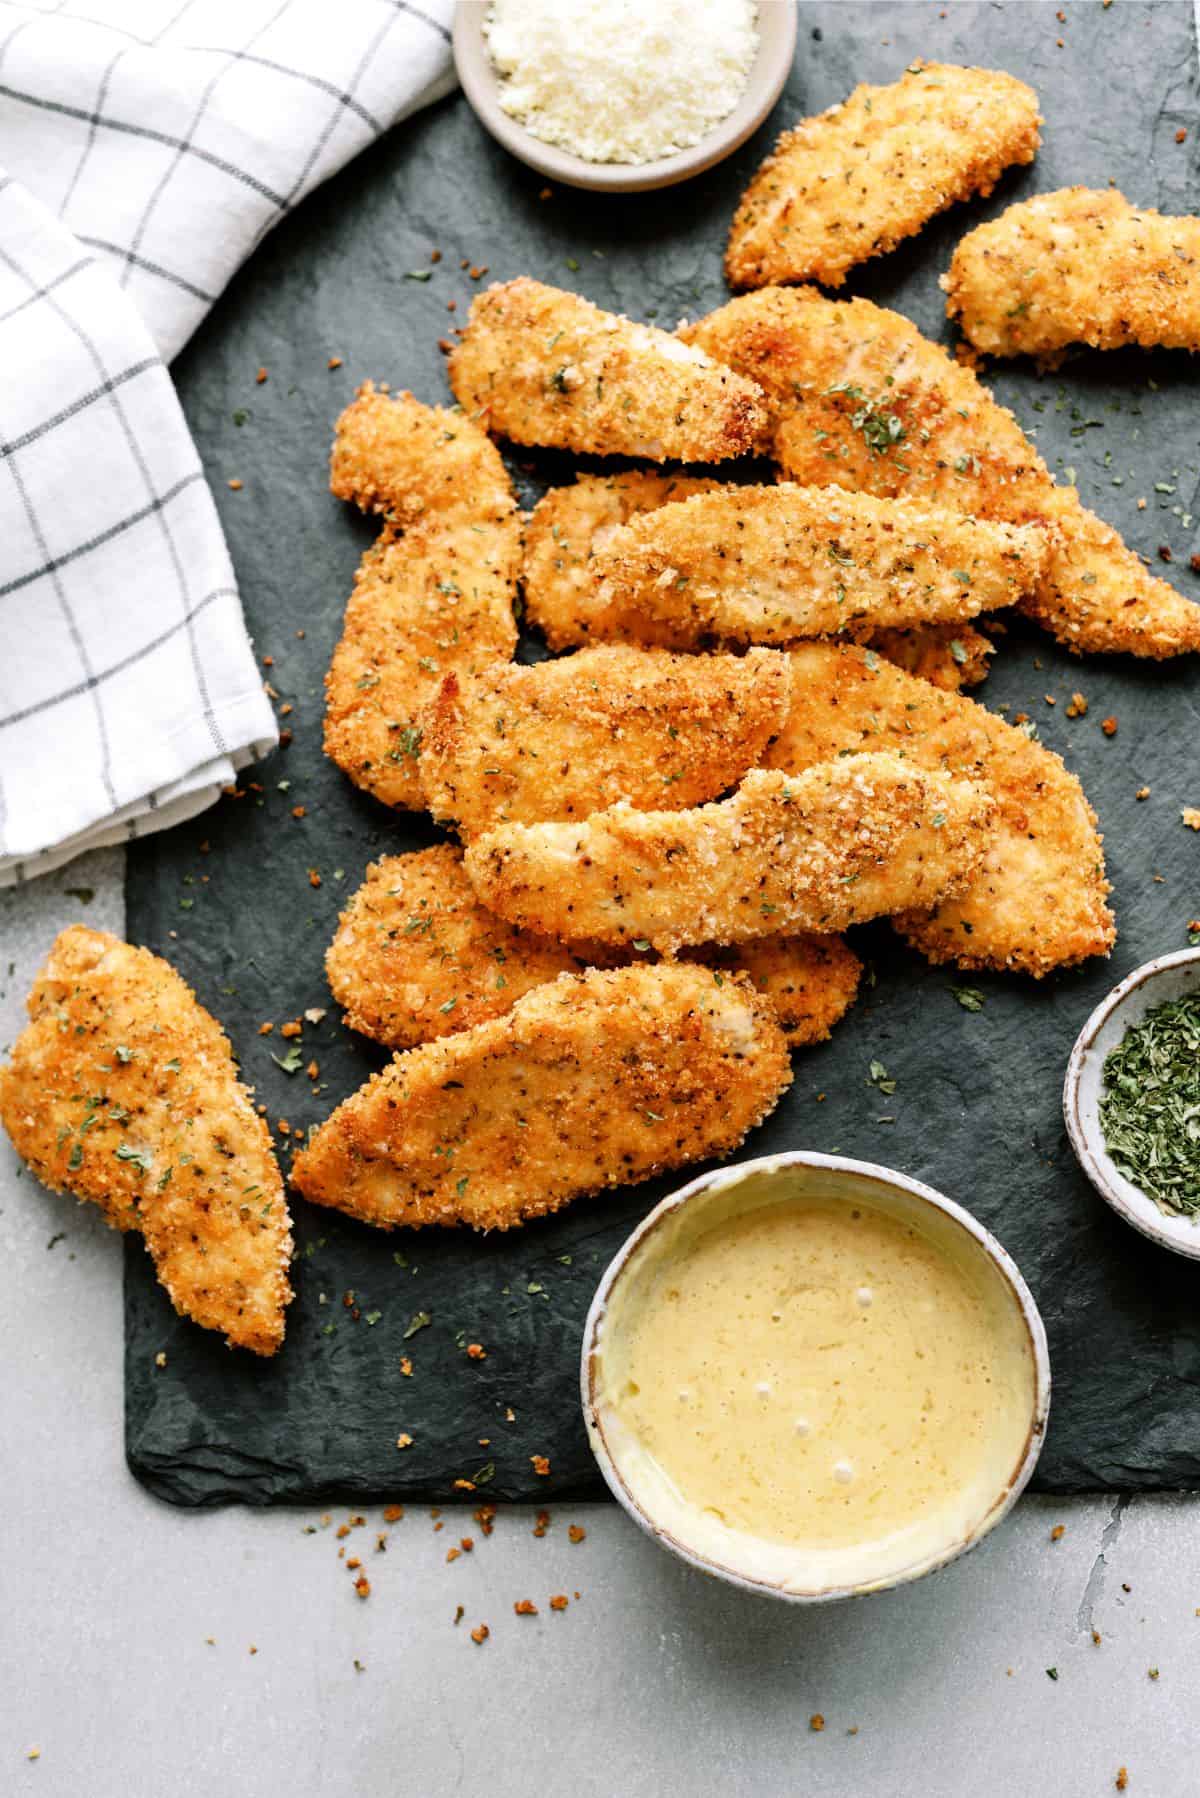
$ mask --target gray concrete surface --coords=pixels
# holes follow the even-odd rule
[[[387,1527],[376,1508],[344,1544],[365,1561],[373,1592],[361,1602],[337,1553],[344,1506],[324,1528],[316,1512],[181,1514],[150,1500],[125,1470],[121,1433],[121,1246],[95,1216],[43,1191],[0,1144],[0,1235],[6,1272],[0,1320],[4,1373],[0,1514],[0,1794],[60,1798],[415,1794],[563,1794],[578,1798],[665,1798],[669,1794],[895,1795],[1082,1798],[1111,1791],[1121,1765],[1134,1798],[1193,1798],[1200,1790],[1196,1694],[1200,1670],[1200,1500],[1028,1500],[975,1555],[911,1589],[818,1612],[788,1609],[722,1589],[678,1567],[607,1506],[558,1510],[540,1540],[527,1510],[502,1513],[489,1540],[460,1513],[438,1532],[424,1507]],[[17,1032],[23,994],[55,930],[76,918],[121,929],[120,854],[105,851],[0,902],[0,1046]],[[476,1548],[448,1565],[445,1551],[467,1530]],[[564,1614],[550,1613],[549,1595],[579,1591]],[[540,1615],[515,1617],[513,1602],[529,1596]],[[492,1631],[482,1648],[467,1633],[481,1621]],[[572,1520],[588,1531],[578,1546],[566,1537]]]

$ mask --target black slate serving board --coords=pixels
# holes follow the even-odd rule
[[[1036,85],[1047,121],[1037,165],[1007,176],[990,200],[956,208],[895,254],[860,270],[846,290],[898,307],[933,336],[947,337],[936,281],[960,233],[1017,198],[1070,183],[1116,184],[1135,201],[1184,212],[1197,202],[1196,61],[1190,5],[1073,5],[1063,25],[1050,5],[802,5],[796,68],[774,117],[731,162],[681,189],[613,200],[555,191],[492,144],[458,96],[396,131],[286,219],[236,281],[175,368],[184,404],[219,500],[251,626],[296,738],[241,781],[246,794],[130,853],[128,934],[171,958],[227,1028],[263,1101],[295,1130],[321,1119],[384,1058],[341,1027],[325,988],[321,961],[340,909],[372,857],[435,841],[428,821],[392,815],[353,789],[320,754],[321,685],[357,560],[375,529],[327,495],[331,422],[363,377],[384,378],[433,402],[447,397],[438,339],[462,319],[473,288],[460,259],[503,279],[526,272],[667,325],[722,302],[721,255],[728,218],[749,174],[784,124],[842,98],[857,80],[892,80],[914,56],[997,65]],[[893,1165],[962,1200],[996,1233],[1022,1266],[1046,1318],[1056,1385],[1050,1432],[1035,1484],[1053,1491],[1200,1485],[1200,1272],[1123,1227],[1093,1194],[1073,1163],[1059,1113],[1062,1072],[1077,1028],[1113,981],[1149,955],[1181,946],[1200,903],[1200,837],[1181,827],[1180,808],[1200,802],[1200,667],[1068,657],[1032,628],[1011,626],[982,699],[1033,715],[1043,738],[1078,771],[1102,819],[1121,935],[1113,960],[1041,982],[971,975],[987,1004],[972,1014],[954,1000],[955,973],[931,969],[878,925],[855,935],[874,980],[830,1044],[799,1056],[794,1087],[746,1150],[836,1150]],[[601,1493],[576,1401],[581,1320],[601,1271],[631,1226],[684,1174],[593,1200],[506,1236],[375,1231],[295,1201],[297,1294],[282,1355],[265,1365],[175,1317],[136,1241],[127,1251],[127,1446],[131,1468],[155,1493],[178,1504],[454,1495],[453,1480],[481,1473],[480,1496],[511,1499]],[[1050,378],[1026,365],[994,368],[990,378],[1056,469],[1075,468],[1083,495],[1145,554],[1171,547],[1170,578],[1198,597],[1191,510],[1200,488],[1200,377],[1185,355],[1080,355]],[[284,1046],[257,1027],[328,1005],[302,1050],[319,1061],[321,1093],[273,1062]],[[526,502],[567,472],[562,459],[524,454],[509,459]],[[897,1083],[889,1096],[869,1083],[872,1059]],[[1086,718],[1065,717],[1075,688],[1090,701]]]

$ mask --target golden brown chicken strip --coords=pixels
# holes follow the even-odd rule
[[[1106,350],[1131,345],[1200,350],[1200,218],[1167,216],[1134,206],[1117,191],[1074,187],[1033,197],[968,233],[959,243],[942,285],[948,295],[947,312],[978,351],[998,356],[1032,355],[1050,361],[1075,342]]]
[[[562,938],[649,945],[667,954],[686,944],[723,943],[806,930],[829,934],[878,915],[930,905],[963,888],[981,863],[992,804],[984,789],[944,774],[916,769],[892,753],[856,756],[794,774],[754,770],[730,799],[686,812],[641,812],[621,804],[578,824],[501,825],[477,838],[465,853],[466,871],[483,903],[521,927]]]
[[[969,625],[944,624],[922,626],[904,630],[885,630],[872,633],[867,645],[907,672],[917,676],[944,690],[953,692],[982,683],[987,677],[994,646],[989,638]]]
[[[1043,531],[979,521],[939,506],[850,492],[837,486],[782,485],[730,487],[668,504],[613,531],[592,562],[601,587],[593,634],[650,640],[678,648],[692,648],[707,640],[780,645],[807,638],[929,623],[957,622],[1013,604],[1039,580],[1046,553]]]
[[[595,562],[619,526],[635,517],[694,494],[725,490],[724,484],[708,477],[666,476],[647,470],[604,476],[580,475],[573,486],[549,490],[527,520],[525,535],[524,590],[527,617],[543,631],[552,649],[568,648],[591,640],[595,620],[603,615]],[[985,679],[991,644],[968,624],[915,626],[909,629],[872,632],[868,640],[876,649],[951,690]]]
[[[542,631],[553,650],[572,648],[590,641],[590,621],[599,603],[593,560],[614,529],[635,516],[676,500],[719,488],[723,484],[711,478],[661,474],[656,471],[637,470],[609,475],[579,475],[572,486],[549,489],[525,522],[523,589],[527,620]]]
[[[565,972],[579,972],[594,961],[605,967],[623,963],[625,951],[584,944],[565,944],[515,929],[482,906],[464,871],[462,850],[450,844],[385,859],[368,868],[366,880],[348,903],[325,961],[331,989],[346,1010],[345,1023],[387,1046],[400,1050],[458,1032],[510,1010],[525,993]],[[772,1004],[791,1047],[824,1040],[853,1001],[861,969],[858,960],[840,937],[801,935],[757,940],[731,949],[701,949],[689,956],[720,968],[746,971]]]
[[[446,674],[479,672],[510,659],[518,640],[513,614],[520,557],[520,518],[509,480],[496,448],[478,427],[455,412],[424,406],[405,393],[392,399],[367,385],[340,419],[333,454],[333,491],[391,515],[379,540],[363,556],[326,682],[325,751],[355,782],[389,805],[417,810],[423,805],[418,769],[422,713]]]
[[[518,443],[605,454],[622,454],[659,462],[672,459],[711,463],[748,452],[757,446],[768,423],[761,396],[754,384],[664,331],[603,311],[577,295],[524,278],[488,287],[472,304],[468,325],[448,364],[450,382],[461,405],[492,432]]]
[[[622,645],[597,645],[571,656],[530,666],[509,666],[470,680],[447,679],[426,717],[420,772],[427,805],[438,820],[455,823],[466,839],[498,823],[582,819],[623,799],[644,808],[683,809],[717,797],[757,764],[789,712],[790,668],[786,657],[765,648],[744,655],[681,656]]]
[[[1033,89],[1009,75],[981,68],[914,63],[897,82],[884,86],[859,85],[847,100],[785,132],[745,193],[733,220],[726,257],[726,275],[734,288],[759,287],[769,283],[816,281],[836,288],[856,264],[890,250],[952,204],[976,194],[988,195],[1006,167],[1032,161],[1040,142],[1038,99]]]
[[[974,374],[921,335],[907,319],[864,300],[830,301],[811,289],[772,288],[731,302],[683,333],[759,381],[776,407],[775,452],[788,479],[807,484],[830,482],[856,490],[941,504],[975,516],[1051,527],[1049,551],[1041,580],[1021,605],[1074,651],[1119,651],[1160,658],[1200,648],[1200,609],[1148,572],[1112,529],[1082,507],[1074,488],[1057,488],[1032,444]]]
[[[394,1049],[406,1048],[466,1029],[509,1010],[524,993],[566,972],[579,972],[585,963],[561,943],[517,930],[481,906],[462,866],[462,850],[444,843],[416,853],[387,857],[368,867],[365,881],[348,902],[325,960],[329,984],[349,1026]]]
[[[591,1193],[731,1150],[769,1113],[792,1078],[786,1043],[768,1002],[744,978],[682,963],[563,976],[525,995],[507,1015],[398,1056],[329,1118],[293,1163],[292,1181],[306,1197],[378,1225],[470,1224],[480,1229],[505,1229]]]
[[[59,934],[28,998],[29,1024],[15,1043],[10,1064],[0,1068],[0,1119],[18,1151],[46,1186],[98,1204],[111,1226],[140,1233],[177,1312],[224,1334],[229,1343],[269,1357],[282,1343],[292,1241],[286,1200],[267,1129],[240,1082],[228,1040],[179,975],[163,959],[105,933],[75,925]]]
[[[807,933],[751,939],[737,945],[686,951],[686,957],[718,969],[741,971],[749,977],[757,991],[770,1002],[790,1047],[797,1048],[824,1041],[855,1000],[862,971],[862,964],[841,936]]]
[[[968,886],[923,916],[914,910],[892,921],[932,961],[953,961],[963,967],[1021,971],[1036,976],[1108,951],[1116,937],[1113,919],[1105,901],[1109,888],[1096,818],[1076,778],[1057,755],[965,696],[939,690],[854,646],[810,644],[793,651],[794,688],[791,723],[768,755],[768,764],[793,771],[868,749],[903,753],[906,763],[984,782],[996,804],[982,865]]]

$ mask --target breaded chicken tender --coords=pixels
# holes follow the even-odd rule
[[[345,1011],[345,1024],[387,1046],[402,1049],[467,1029],[489,1018],[502,1015],[525,993],[565,972],[580,972],[586,962],[559,942],[519,931],[482,907],[462,867],[462,850],[442,843],[419,852],[383,858],[367,868],[366,878],[344,908],[325,962],[331,992]]]
[[[520,518],[507,474],[495,446],[477,426],[453,411],[424,406],[407,393],[391,398],[366,385],[339,421],[332,462],[333,492],[390,517],[380,538],[362,558],[326,683],[325,751],[352,780],[387,804],[415,810],[423,805],[418,769],[422,713],[447,673],[482,671],[511,658],[518,640],[513,611],[520,558]]]
[[[713,463],[754,450],[765,432],[767,416],[757,387],[669,333],[603,311],[581,297],[525,278],[491,286],[473,301],[467,328],[448,363],[450,383],[461,405],[491,432],[518,443],[602,454],[622,454],[658,462],[673,459]]]
[[[855,1001],[863,965],[841,936],[807,933],[753,939],[731,946],[686,951],[686,959],[697,959],[714,968],[741,971],[749,977],[757,991],[769,1001],[792,1049],[827,1040],[833,1029]]]
[[[731,302],[683,333],[755,379],[769,395],[775,410],[775,452],[787,479],[807,484],[835,483],[855,490],[940,504],[973,516],[1046,526],[1051,543],[1042,578],[1020,605],[1073,651],[1118,652],[1161,658],[1200,648],[1200,608],[1148,572],[1112,529],[1082,507],[1074,488],[1059,487],[1013,417],[975,377],[901,316],[864,300],[831,301],[811,289],[772,288]]]
[[[800,639],[928,623],[956,623],[1014,603],[1038,581],[1046,551],[1044,534],[1033,528],[983,522],[928,504],[849,492],[837,486],[734,486],[671,503],[614,530],[593,562],[602,589],[594,633],[648,640],[688,649],[709,641],[782,645]]]
[[[994,645],[986,635],[969,625],[943,624],[921,626],[904,630],[885,630],[872,633],[868,645],[901,668],[944,690],[953,692],[982,683],[987,677]]]
[[[743,979],[683,963],[566,975],[523,996],[507,1015],[402,1054],[334,1112],[293,1162],[292,1181],[307,1198],[378,1225],[469,1224],[479,1229],[504,1229],[560,1208],[575,1198],[711,1156],[727,1154],[772,1110],[791,1078],[786,1042],[769,1004]]]
[[[786,657],[764,648],[745,655],[682,656],[621,645],[598,645],[560,659],[529,666],[512,665],[469,680],[448,677],[426,717],[420,769],[426,803],[437,820],[454,823],[466,839],[500,821],[580,820],[623,799],[645,808],[683,809],[719,796],[756,765],[788,715],[791,670]]]
[[[1117,191],[1074,187],[1032,197],[968,233],[959,243],[942,285],[948,296],[947,312],[978,351],[997,356],[1032,355],[1050,361],[1075,342],[1107,350],[1131,345],[1200,350],[1200,218],[1165,216],[1153,209],[1137,209]]]
[[[565,972],[581,972],[587,965],[624,965],[626,951],[593,944],[566,944],[515,929],[482,906],[463,869],[463,850],[440,844],[422,852],[386,858],[368,868],[365,881],[348,903],[325,961],[330,985],[350,1027],[396,1050],[462,1031],[510,1010],[525,993]],[[862,968],[841,937],[808,935],[764,938],[731,948],[692,950],[690,959],[749,974],[756,988],[769,998],[791,1047],[823,1041],[853,1001]]]
[[[724,943],[805,930],[826,934],[882,914],[930,905],[963,889],[981,863],[992,804],[984,789],[941,773],[921,770],[890,754],[854,756],[794,774],[754,770],[730,799],[686,812],[641,812],[621,804],[578,824],[501,825],[477,838],[466,851],[465,869],[483,903],[521,927],[562,938],[651,945],[667,955],[687,944]]]
[[[1038,98],[1031,88],[1007,74],[980,68],[914,63],[895,84],[857,87],[847,100],[785,132],[743,196],[732,225],[726,257],[726,276],[734,289],[812,280],[837,288],[853,266],[892,249],[950,205],[976,194],[988,195],[1006,167],[1031,162],[1040,144]]]
[[[1116,938],[1097,820],[1077,780],[1057,755],[965,696],[942,691],[853,646],[809,644],[793,651],[794,688],[791,722],[768,755],[768,765],[793,771],[866,750],[902,753],[907,764],[985,783],[996,804],[981,867],[968,886],[924,914],[915,909],[892,921],[929,959],[969,968],[1019,971],[1036,977],[1108,951]]]
[[[74,925],[60,933],[29,994],[29,1023],[14,1045],[10,1064],[0,1068],[0,1118],[16,1149],[46,1186],[98,1204],[110,1226],[140,1233],[177,1312],[224,1334],[228,1343],[270,1357],[283,1341],[292,1241],[287,1203],[266,1125],[254,1110],[223,1032],[175,970],[154,954],[97,931]]]
[[[666,476],[647,470],[604,476],[580,475],[573,486],[549,490],[526,521],[523,583],[527,618],[541,629],[553,649],[567,648],[591,641],[595,621],[604,615],[596,572],[597,560],[618,527],[631,519],[695,494],[726,490],[725,484],[708,477]],[[951,690],[985,679],[991,644],[977,631],[963,624],[915,626],[906,630],[872,631],[868,640],[876,649]]]
[[[579,475],[572,486],[549,489],[526,520],[524,543],[523,590],[527,621],[542,631],[552,650],[574,648],[591,640],[590,622],[599,602],[593,559],[615,529],[633,517],[679,499],[720,488],[723,484],[713,478],[661,474],[656,471],[636,470],[609,475]]]

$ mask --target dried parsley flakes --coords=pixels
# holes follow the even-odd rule
[[[1200,1213],[1200,991],[1158,1005],[1129,1030],[1105,1059],[1100,1118],[1107,1151],[1119,1170],[1166,1213],[1193,1215]]]

